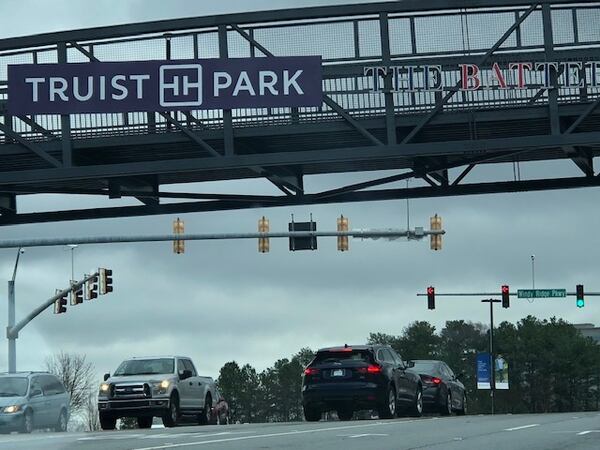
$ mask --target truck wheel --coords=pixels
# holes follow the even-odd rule
[[[143,429],[150,429],[153,423],[153,417],[138,417],[137,420],[138,428]]]
[[[107,416],[101,413],[99,417],[100,419],[100,423],[102,430],[114,430],[116,427],[116,423],[117,419],[113,417]]]
[[[212,398],[210,393],[206,394],[204,409],[202,414],[200,415],[198,419],[199,425],[206,425],[212,422]]]
[[[167,412],[162,416],[163,425],[168,428],[173,427],[177,424],[177,422],[179,415],[179,399],[177,394],[172,394],[169,403],[169,408]]]

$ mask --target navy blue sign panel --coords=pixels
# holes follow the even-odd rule
[[[11,115],[34,114],[104,113],[204,109],[230,109],[241,108],[322,106],[322,74],[321,57],[286,57],[128,62],[19,65],[8,65],[8,110]]]

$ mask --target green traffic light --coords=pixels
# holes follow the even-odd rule
[[[583,308],[585,305],[584,299],[577,299],[576,304],[577,307],[579,308]]]

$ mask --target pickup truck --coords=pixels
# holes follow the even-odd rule
[[[98,406],[101,428],[106,431],[115,429],[117,419],[125,417],[136,417],[139,428],[151,428],[154,417],[161,417],[165,427],[174,427],[180,419],[193,419],[202,425],[211,422],[213,402],[218,401],[214,380],[209,377],[198,376],[195,366],[190,358],[178,356],[167,356],[163,357],[135,357],[122,362],[112,376],[108,374],[104,374],[104,380],[99,389]]]

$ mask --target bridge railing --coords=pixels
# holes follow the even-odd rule
[[[374,118],[385,114],[384,93],[373,93],[372,78],[364,76],[363,67],[376,64],[387,58],[396,65],[435,63],[442,65],[444,86],[455,86],[460,76],[456,61],[469,62],[488,51],[528,8],[521,6],[455,10],[371,13],[355,15],[349,7],[338,8],[336,15],[299,20],[273,20],[240,26],[246,38],[233,28],[227,32],[228,57],[265,57],[257,43],[276,56],[322,55],[325,73],[323,91],[355,118]],[[219,34],[216,27],[177,29],[168,32],[152,33],[150,23],[148,32],[142,35],[96,40],[79,40],[77,44],[100,61],[137,61],[165,59],[219,58]],[[600,45],[600,3],[574,5],[557,2],[551,6],[553,50],[560,60],[600,60],[596,56]],[[134,112],[126,114],[71,114],[72,139],[167,132],[172,129],[159,113]],[[447,111],[524,107],[546,103],[548,96],[542,89],[542,72],[529,72],[528,83],[537,84],[538,88],[522,90],[491,90],[457,93],[443,108]],[[0,51],[0,121],[32,141],[51,138],[18,118],[8,116],[5,107],[8,94],[6,88],[7,66],[11,64],[41,64],[58,62],[58,50],[56,41],[43,46]],[[233,111],[233,125],[237,128],[318,123],[340,119],[339,115],[324,103],[320,108],[270,108],[238,109]],[[537,55],[538,60],[545,59],[544,30],[541,10],[536,10],[514,31],[498,51],[492,60],[509,62]],[[422,113],[432,109],[438,99],[434,92],[394,92],[394,108],[397,115]],[[223,127],[223,112],[219,110],[196,110],[186,114],[182,112],[171,113],[183,123],[196,128],[219,129]],[[559,88],[559,103],[581,103],[598,96],[599,90],[588,85],[593,73],[587,68],[585,88]],[[60,137],[61,124],[59,115],[35,115],[35,122],[55,136]],[[91,58],[67,41],[67,62],[87,62]],[[382,29],[382,25],[388,27],[390,55],[383,55]],[[7,139],[0,131],[0,144]]]

